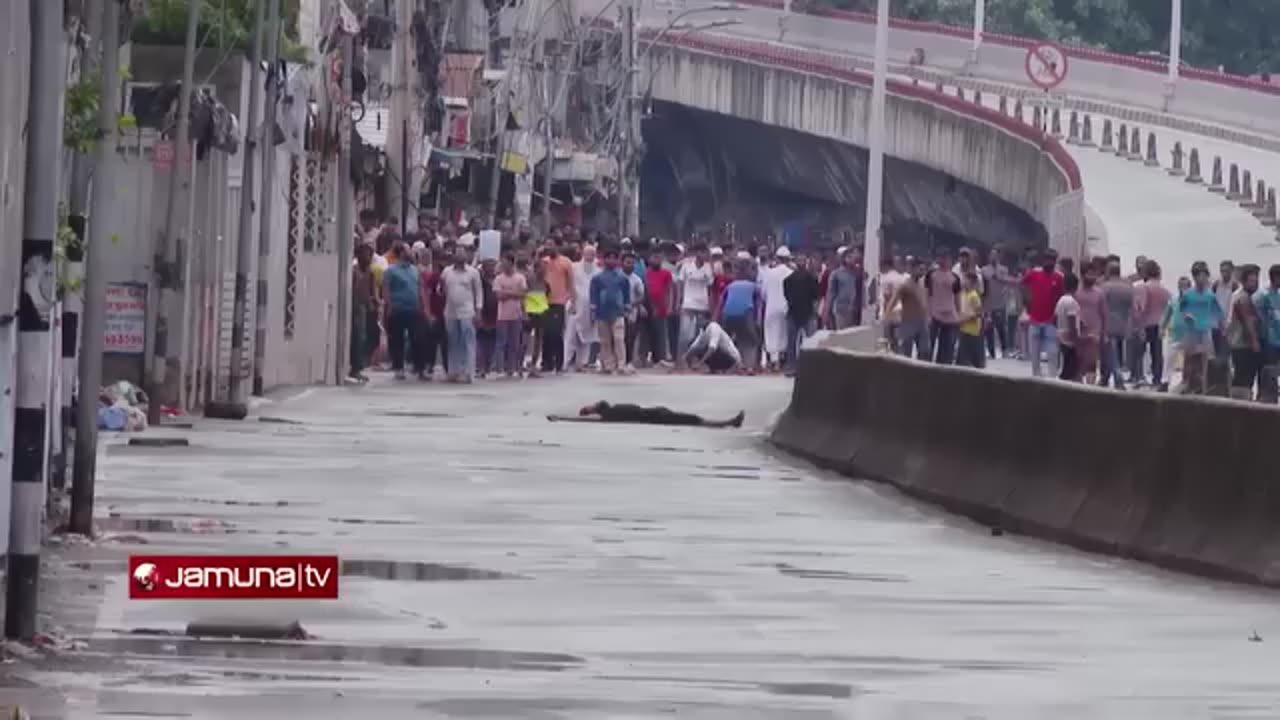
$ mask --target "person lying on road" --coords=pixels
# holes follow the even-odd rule
[[[732,418],[725,420],[709,420],[695,414],[677,412],[661,406],[647,407],[631,404],[613,404],[603,401],[581,408],[577,416],[571,416],[551,414],[546,417],[551,422],[600,422],[709,427],[714,428],[741,427],[745,417],[745,412],[741,411]]]

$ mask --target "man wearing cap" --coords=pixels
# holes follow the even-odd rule
[[[842,265],[830,275],[826,297],[826,301],[829,325],[834,330],[841,330],[861,324],[861,314],[864,303],[864,275],[859,254],[854,250],[846,250],[842,257]]]
[[[782,358],[787,349],[787,315],[788,305],[784,286],[786,279],[794,272],[790,266],[791,252],[784,244],[776,250],[773,261],[762,272],[762,284],[765,300],[763,335],[769,370],[781,370]]]

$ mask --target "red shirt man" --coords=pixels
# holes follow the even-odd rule
[[[653,318],[664,319],[668,317],[670,313],[671,290],[673,283],[673,274],[659,263],[650,262],[646,267],[644,283]]]
[[[1064,276],[1054,269],[1054,260],[1050,256],[1040,268],[1036,268],[1026,273],[1023,282],[1028,294],[1027,311],[1031,324],[1055,324],[1055,311],[1058,300],[1065,294]]]

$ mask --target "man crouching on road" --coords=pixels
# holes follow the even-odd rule
[[[720,374],[729,372],[742,367],[742,356],[732,339],[717,322],[711,321],[694,340],[685,355],[685,365],[695,372],[705,366],[711,374]]]

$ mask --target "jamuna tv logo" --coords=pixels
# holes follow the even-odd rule
[[[332,556],[132,556],[129,565],[131,599],[332,599],[338,597],[339,560]]]
[[[155,564],[150,562],[143,562],[132,571],[133,587],[140,591],[147,592],[151,592],[155,590],[159,582],[159,573]]]

